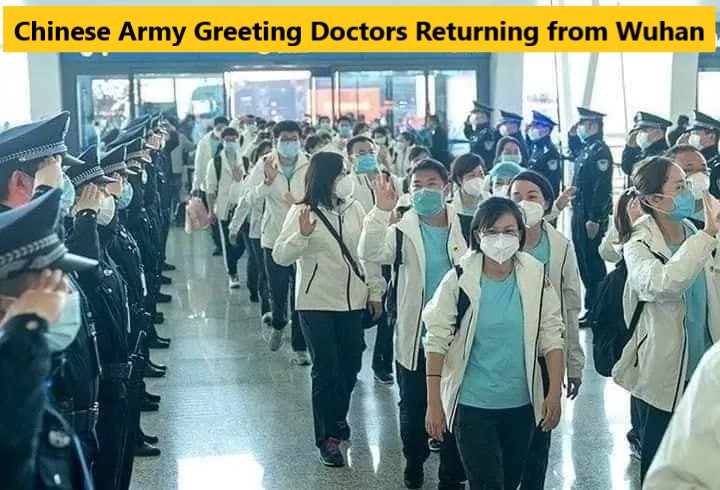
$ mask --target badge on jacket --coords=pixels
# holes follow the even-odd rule
[[[492,141],[487,141],[484,143],[485,149],[489,151],[490,150],[494,147],[495,143],[495,142],[491,140]]]
[[[610,163],[608,159],[600,159],[597,164],[598,168],[601,172],[605,172],[609,169]]]
[[[550,160],[547,164],[550,171],[557,171],[558,167],[558,161],[556,160]]]

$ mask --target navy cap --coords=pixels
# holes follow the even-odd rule
[[[116,172],[123,173],[128,173],[128,168],[125,161],[126,157],[126,151],[127,147],[124,145],[120,145],[111,150],[103,155],[100,160],[100,166],[105,174],[109,176]]]
[[[6,280],[26,272],[40,271],[47,268],[58,269],[67,272],[86,270],[98,265],[98,261],[81,256],[68,253],[63,241],[56,233],[56,225],[59,215],[60,202],[62,194],[62,189],[53,189],[21,206],[0,214],[0,234],[3,238],[0,242],[0,280]]]
[[[35,121],[8,129],[0,134],[0,166],[9,165],[18,166],[26,162],[60,154],[64,155],[67,151],[65,140],[69,123],[70,112],[63,112],[48,119]]]
[[[138,166],[133,163],[138,160],[148,164],[152,162],[149,154],[145,149],[145,141],[141,138],[136,138],[126,144],[126,154],[125,159],[128,163],[129,167]]]
[[[694,118],[690,130],[694,130],[696,129],[708,131],[720,132],[720,121],[717,120],[708,115],[697,110],[694,110]]]
[[[120,145],[126,144],[134,140],[139,138],[143,139],[145,136],[145,128],[143,124],[142,126],[135,128],[123,130],[114,141],[107,145],[107,149],[113,148]]]
[[[634,122],[634,129],[640,129],[644,128],[655,129],[666,129],[672,125],[672,122],[659,116],[649,113],[640,111],[635,114],[633,122]]]
[[[79,165],[83,165],[84,163],[83,161],[74,156],[69,153],[66,153],[62,158],[62,163],[60,164],[64,167],[74,166]]]
[[[532,113],[532,119],[531,124],[540,125],[550,128],[556,127],[557,123],[547,116],[537,111],[533,110]]]
[[[127,122],[123,130],[124,131],[129,129],[138,127],[142,125],[145,125],[150,118],[150,114],[145,114],[135,118]]]
[[[519,124],[523,119],[521,115],[514,113],[502,110],[500,110],[501,119],[500,120],[500,124],[505,123],[515,123]]]
[[[593,110],[582,107],[577,107],[577,111],[581,122],[586,121],[602,121],[606,114],[601,113]]]
[[[84,162],[84,164],[67,168],[65,172],[73,185],[77,189],[87,184],[92,183],[99,185],[103,185],[115,182],[115,179],[107,177],[100,166],[98,161],[97,146],[92,145],[77,157]]]
[[[480,103],[476,101],[473,101],[473,108],[472,112],[475,113],[484,113],[490,115],[494,110],[495,109],[485,104]]]

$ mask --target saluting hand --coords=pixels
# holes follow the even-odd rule
[[[86,210],[91,210],[97,213],[101,206],[103,194],[100,188],[94,184],[87,184],[82,190],[80,197],[75,205],[75,209],[76,213]]]
[[[15,316],[26,314],[34,314],[44,319],[49,325],[53,325],[60,317],[64,309],[68,291],[64,281],[62,271],[45,269],[41,272],[40,276],[31,283],[30,287],[26,290],[11,304],[3,318],[3,322]]]
[[[374,183],[376,198],[376,206],[383,211],[392,211],[395,209],[398,199],[397,193],[393,185],[391,178],[381,173],[376,178]]]
[[[316,226],[316,220],[311,215],[311,210],[309,206],[304,206],[299,215],[299,224],[300,232],[302,236],[307,237],[311,235],[314,231]]]
[[[703,197],[704,221],[705,222],[703,231],[714,238],[717,234],[718,230],[718,220],[719,216],[713,205],[713,199],[706,191]]]

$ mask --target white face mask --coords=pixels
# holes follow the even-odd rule
[[[82,324],[80,298],[78,292],[71,292],[67,297],[66,304],[60,317],[56,323],[48,329],[46,336],[50,350],[53,352],[58,352],[66,349],[74,340]]]
[[[100,208],[97,214],[97,221],[98,225],[103,226],[109,225],[113,218],[115,214],[115,199],[111,196],[105,196],[102,201]]]
[[[508,234],[497,234],[495,235],[480,235],[480,248],[484,255],[491,259],[499,264],[503,264],[512,258],[519,249],[519,237]]]
[[[335,188],[334,193],[337,198],[344,200],[348,199],[353,196],[355,185],[355,179],[350,175],[346,175],[337,182]]]
[[[537,141],[542,138],[542,135],[539,128],[533,127],[528,132],[528,137],[533,141]]]
[[[500,125],[499,131],[500,135],[504,137],[509,135],[509,130],[508,132],[507,126],[503,125],[501,127]]]
[[[463,192],[471,196],[475,197],[479,197],[482,195],[484,180],[479,177],[474,177],[463,182],[462,187]]]
[[[646,132],[639,132],[636,137],[636,142],[639,147],[643,150],[650,146],[652,143],[650,140],[649,134]]]
[[[710,179],[708,175],[704,173],[700,172],[691,175],[687,177],[688,188],[692,193],[696,200],[699,200],[703,198],[704,193],[708,191],[710,186]]]
[[[503,197],[507,198],[508,197],[509,185],[505,184],[503,185],[498,185],[494,186],[493,191],[493,196],[499,197]]]
[[[525,221],[526,226],[529,228],[533,227],[540,223],[545,213],[545,211],[542,205],[536,202],[524,200],[517,204],[524,213]]]
[[[689,144],[700,150],[701,149],[703,148],[701,144],[701,136],[698,134],[693,133],[689,136],[688,140],[688,144]]]

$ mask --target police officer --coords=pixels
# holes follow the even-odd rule
[[[607,229],[612,206],[612,186],[613,160],[608,146],[603,140],[603,114],[586,108],[578,107],[579,121],[569,132],[569,146],[575,161],[573,182],[576,192],[573,202],[572,235],[581,278],[585,287],[585,309],[591,310],[597,287],[606,274],[605,264],[598,251],[599,244]]]
[[[526,140],[521,129],[522,116],[518,114],[500,109],[501,118],[497,126],[497,140],[503,137],[511,137],[517,140],[519,144],[523,162],[528,162],[528,150]]]
[[[0,365],[0,452],[0,488],[25,489],[92,489],[93,485],[81,444],[71,426],[61,415],[53,395],[55,377],[49,378],[51,371],[59,367],[52,359],[74,340],[81,327],[80,312],[61,274],[95,267],[96,262],[87,258],[70,254],[55,231],[62,191],[54,188],[26,204],[0,214],[0,299],[0,359],[4,361]],[[49,380],[50,390],[45,389]]]
[[[99,449],[94,470],[95,481],[101,488],[121,489],[132,468],[132,452],[127,449],[135,442],[135,428],[132,424],[129,409],[128,389],[132,373],[132,363],[130,359],[130,315],[126,285],[108,251],[108,246],[114,235],[113,222],[117,219],[114,199],[107,193],[106,186],[116,181],[106,176],[99,165],[97,148],[93,144],[78,157],[86,164],[67,168],[66,173],[75,187],[78,198],[73,211],[75,223],[69,241],[82,249],[96,249],[98,266],[79,275],[80,283],[86,291],[96,322],[102,367],[99,398],[100,410],[97,426]]]
[[[534,170],[546,177],[552,186],[555,196],[559,196],[563,173],[562,161],[559,151],[551,139],[551,133],[556,124],[552,119],[537,111],[532,111],[533,118],[528,127],[529,153],[529,157],[527,168]]]
[[[635,114],[634,121],[634,126],[628,135],[627,142],[623,151],[621,164],[623,172],[629,176],[631,175],[635,164],[645,158],[663,154],[668,148],[667,137],[666,133],[672,122],[661,117],[650,113],[640,111]]]
[[[491,169],[495,158],[495,149],[498,138],[494,129],[490,127],[490,121],[491,115],[494,109],[484,104],[473,101],[474,108],[466,120],[464,127],[464,135],[470,142],[471,152],[480,155],[485,163],[486,167],[486,172]]]
[[[710,192],[715,198],[720,198],[720,156],[718,153],[718,142],[720,135],[720,121],[696,110],[694,113],[694,119],[689,131],[687,138],[687,142],[697,148],[706,159],[708,169],[710,169]],[[680,142],[685,138],[681,137]]]

